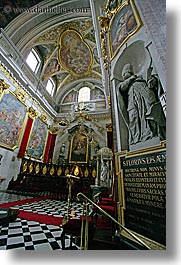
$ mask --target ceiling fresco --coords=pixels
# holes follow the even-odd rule
[[[54,103],[59,104],[61,98],[66,94],[66,90],[73,89],[77,83],[91,82],[102,85],[102,76],[100,60],[98,54],[92,17],[90,11],[62,15],[64,19],[58,14],[47,14],[43,15],[43,12],[39,14],[26,12],[22,14],[14,12],[15,9],[28,8],[35,6],[46,7],[46,5],[56,6],[61,5],[67,8],[72,7],[86,7],[90,8],[88,0],[83,1],[68,1],[58,0],[50,1],[28,0],[0,0],[0,27],[5,28],[14,43],[25,58],[33,47],[41,57],[41,67],[37,74],[42,85],[42,93],[48,102],[54,106]],[[45,89],[47,81],[49,78],[53,79],[56,85],[55,93],[50,96]],[[19,22],[22,18],[23,23],[20,25],[17,19],[13,25],[13,21],[19,14]],[[15,27],[16,24],[18,28]]]
[[[90,47],[83,39],[79,33],[74,30],[67,30],[61,34],[60,39],[59,56],[58,56],[62,66],[69,72],[77,76],[81,76],[90,72],[90,69],[92,65],[92,53]]]
[[[99,58],[97,52],[94,30],[93,29],[92,19],[88,19],[81,20],[76,20],[69,22],[64,23],[60,26],[57,26],[52,29],[47,31],[40,36],[34,40],[31,46],[37,49],[41,55],[43,59],[43,66],[41,74],[41,78],[44,83],[50,76],[56,81],[57,85],[57,90],[66,85],[72,82],[81,78],[93,78],[101,80],[101,70]]]

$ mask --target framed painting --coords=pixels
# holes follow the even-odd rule
[[[31,133],[29,139],[27,150],[26,152],[28,156],[34,157],[40,159],[43,157],[44,153],[46,140],[47,139],[47,135],[48,129],[47,131],[47,126],[43,121],[38,118],[36,119],[35,119]]]
[[[8,149],[13,150],[20,144],[20,140],[24,126],[26,114],[27,113],[26,106],[16,98],[9,92],[9,93],[3,95],[2,99],[0,102],[0,146],[1,146]]]
[[[86,135],[82,133],[78,134],[76,134],[72,137],[70,145],[69,159],[69,163],[87,163],[88,159],[88,139]]]
[[[141,27],[143,25],[140,17],[136,7],[133,0],[129,0],[125,2],[117,9],[110,22],[109,33],[109,44],[110,50],[111,60],[116,56],[122,46],[127,42],[129,38],[136,34],[136,33]]]

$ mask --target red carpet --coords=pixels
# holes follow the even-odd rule
[[[18,210],[19,212],[17,217],[30,221],[33,221],[51,225],[60,226],[62,222],[63,218],[59,217],[50,216],[45,214],[39,214],[26,211],[22,210]],[[0,208],[12,208],[17,205],[22,205],[24,204],[47,199],[52,198],[52,196],[42,196],[44,197],[40,197],[27,199],[11,202],[0,204]]]
[[[99,227],[105,229],[109,229],[107,230],[112,229],[112,225],[111,227],[112,223],[111,225],[111,220],[106,218],[103,218],[99,217],[97,221],[97,227]]]
[[[18,205],[22,205],[28,203],[34,202],[36,201],[45,200],[53,197],[51,196],[42,196],[44,197],[40,197],[27,199],[17,201],[11,202],[0,204],[0,208],[7,208]]]
[[[51,225],[60,226],[62,222],[63,218],[59,217],[50,216],[45,214],[39,214],[26,211],[20,210],[19,211],[18,218],[25,219],[25,220],[38,222]]]

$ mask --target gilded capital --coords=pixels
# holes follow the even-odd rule
[[[28,113],[31,118],[37,118],[38,114],[36,110],[32,107],[29,107]]]
[[[59,127],[55,126],[51,126],[49,127],[50,133],[55,134],[57,134],[59,131]]]

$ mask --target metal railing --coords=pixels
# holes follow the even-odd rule
[[[148,249],[149,251],[151,248],[137,236],[135,234],[125,227],[110,215],[105,211],[98,205],[85,195],[83,193],[79,192],[77,195],[77,199],[80,200],[80,196],[81,198],[86,200],[86,205],[88,201],[90,203],[99,209],[100,211],[101,212],[109,218],[116,224],[129,234],[137,242]],[[88,249],[88,223],[89,221],[87,217],[87,213],[86,211],[86,216],[85,233],[85,249]],[[82,232],[81,234],[81,238],[82,236],[83,234]],[[82,238],[81,239],[81,243],[82,242]]]

